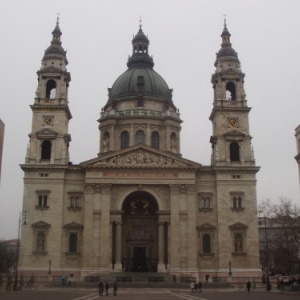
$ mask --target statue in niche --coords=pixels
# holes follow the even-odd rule
[[[106,152],[109,150],[109,140],[108,136],[105,136],[103,142],[103,151]]]
[[[178,152],[177,151],[177,149],[175,137],[172,137],[171,140],[171,151],[174,153]]]
[[[39,232],[41,233],[38,234],[37,241],[37,251],[39,251],[43,252],[45,248],[45,238],[44,233]]]

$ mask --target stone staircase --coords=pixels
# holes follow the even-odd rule
[[[109,284],[111,290],[115,281],[118,281],[118,288],[177,288],[190,289],[190,284],[188,281],[182,282],[181,278],[177,277],[175,284],[173,281],[173,275],[169,273],[163,272],[164,273],[156,272],[111,272],[113,273],[101,274],[100,277],[100,281],[105,282],[106,280]],[[69,285],[65,285],[64,287],[77,288],[75,287],[88,288],[98,288],[99,281],[95,277],[95,281],[74,281]],[[225,288],[229,286],[228,284],[212,283],[203,283],[203,288]],[[52,282],[49,287],[61,287],[63,283],[59,282]]]

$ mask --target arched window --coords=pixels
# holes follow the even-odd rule
[[[243,239],[241,234],[236,234],[235,237],[235,242],[234,240],[235,246],[235,251],[236,253],[243,252]]]
[[[230,160],[233,161],[240,161],[239,148],[239,144],[235,142],[232,142],[230,145]]]
[[[236,98],[236,91],[235,84],[232,82],[228,82],[226,85],[226,99],[229,100],[234,100],[235,102]]]
[[[69,252],[77,252],[77,246],[78,238],[76,233],[71,233],[69,237]]]
[[[211,253],[211,251],[210,236],[208,234],[204,234],[202,238],[202,252],[205,253]]]
[[[129,133],[127,131],[123,131],[121,134],[121,149],[124,149],[129,147]]]
[[[56,82],[52,79],[48,81],[46,87],[46,98],[49,99],[55,99],[56,97]]]
[[[135,141],[136,139],[136,144],[144,144],[145,142],[145,135],[143,131],[140,130],[136,132]]]
[[[159,149],[159,133],[155,131],[153,133],[152,131],[151,140],[151,146],[156,149]]]
[[[49,160],[51,156],[51,142],[48,140],[46,140],[42,142],[41,153],[41,159]]]

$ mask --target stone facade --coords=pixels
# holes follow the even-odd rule
[[[205,166],[182,157],[180,150],[180,139],[181,121],[179,112],[172,100],[172,91],[160,75],[153,70],[153,60],[148,54],[149,41],[140,27],[139,31],[132,41],[133,52],[127,63],[128,70],[119,77],[109,91],[109,99],[101,111],[99,121],[100,138],[99,153],[97,157],[79,164],[70,164],[68,151],[71,140],[68,127],[71,116],[68,104],[68,88],[71,77],[66,68],[68,62],[60,40],[61,32],[57,21],[50,47],[46,51],[38,74],[39,82],[32,108],[33,120],[25,162],[21,167],[24,172],[24,188],[23,211],[27,211],[27,222],[22,228],[22,237],[20,253],[20,270],[25,274],[45,274],[51,261],[51,275],[71,275],[77,278],[107,272],[126,271],[143,272],[168,272],[182,276],[194,276],[201,279],[207,274],[213,277],[227,277],[230,263],[234,276],[260,276],[259,263],[258,229],[256,211],[256,174],[259,169],[255,164],[249,131],[248,108],[244,86],[244,78],[236,52],[231,48],[230,36],[225,23],[222,35],[223,42],[215,63],[216,70],[212,77],[214,99],[210,119],[213,124],[211,165]]]

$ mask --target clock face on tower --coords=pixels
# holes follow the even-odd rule
[[[233,119],[229,119],[228,123],[228,127],[235,128],[239,127],[238,126],[238,121],[239,120],[235,119],[231,118]]]
[[[43,121],[43,125],[49,127],[49,126],[53,126],[53,117],[51,116],[44,116]]]

